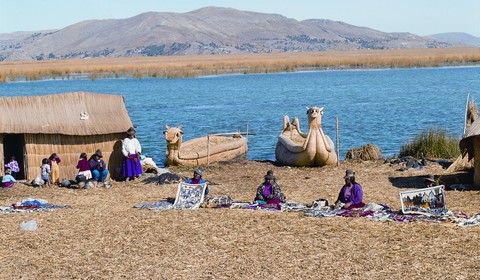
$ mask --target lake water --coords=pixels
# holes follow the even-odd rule
[[[475,101],[480,89],[480,67],[454,67],[448,68],[325,71],[264,74],[215,76],[196,78],[175,79],[135,78],[85,80],[49,80],[29,82],[0,83],[0,96],[14,96],[37,95],[79,91],[117,94],[125,97],[126,106],[133,123],[137,128],[137,135],[142,145],[144,154],[151,156],[161,166],[165,157],[166,143],[163,137],[165,125],[175,126],[183,124],[184,141],[213,133],[249,130],[257,134],[249,137],[249,148],[248,159],[275,160],[275,145],[283,123],[283,116],[298,117],[303,131],[308,131],[306,107],[315,106],[324,107],[323,130],[335,143],[335,116],[339,119],[340,158],[344,158],[348,149],[362,146],[371,143],[379,147],[384,155],[389,156],[399,153],[400,146],[425,129],[440,128],[457,137],[462,137],[466,98],[468,93]]]

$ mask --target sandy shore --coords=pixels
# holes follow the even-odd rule
[[[156,211],[132,208],[136,204],[158,201],[176,195],[177,184],[158,185],[145,178],[132,182],[114,182],[110,189],[103,188],[82,190],[53,187],[41,189],[19,184],[12,189],[0,189],[0,206],[9,205],[29,197],[46,199],[51,203],[72,207],[49,212],[0,214],[0,279],[120,279],[256,279],[268,277],[274,279],[423,279],[433,277],[443,279],[476,279],[480,272],[480,227],[463,228],[451,223],[419,222],[404,223],[372,221],[366,218],[309,218],[300,213],[274,212],[234,209],[200,209],[192,211]],[[274,170],[278,182],[289,201],[309,203],[318,198],[325,198],[333,203],[343,182],[342,176],[347,168],[354,169],[365,194],[365,202],[384,203],[396,210],[400,209],[399,192],[422,186],[422,177],[429,173],[442,176],[446,172],[439,164],[431,163],[422,170],[396,171],[400,166],[381,162],[343,162],[340,167],[304,168],[278,167],[269,162],[248,161],[243,163],[217,164],[205,167],[204,178],[217,184],[209,187],[213,195],[227,194],[236,201],[251,201],[267,170]],[[446,198],[448,210],[474,214],[480,212],[480,191],[447,191]],[[20,231],[20,222],[36,219],[39,227],[35,232]],[[171,168],[172,172],[187,177],[192,173],[192,168]]]

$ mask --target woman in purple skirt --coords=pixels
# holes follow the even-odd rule
[[[122,145],[122,152],[124,156],[122,174],[126,181],[134,180],[137,177],[142,173],[142,169],[140,159],[141,150],[141,146],[139,142],[136,138],[136,130],[131,126],[127,131],[127,138],[124,139]]]

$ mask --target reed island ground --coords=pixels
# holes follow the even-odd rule
[[[148,179],[153,175],[147,175],[133,182],[113,182],[112,188],[70,189],[56,187],[40,189],[18,183],[13,189],[0,189],[0,205],[9,205],[27,198],[42,198],[51,203],[72,207],[48,212],[0,214],[0,279],[258,279],[268,277],[274,279],[421,279],[433,277],[441,279],[476,279],[480,272],[480,226],[462,227],[450,222],[383,222],[362,218],[322,218],[308,217],[298,212],[275,212],[239,209],[211,209],[156,211],[133,208],[137,204],[163,200],[176,195],[177,184],[159,185]],[[422,170],[397,171],[399,167],[382,161],[342,162],[340,166],[330,166],[318,168],[296,168],[276,166],[270,162],[247,161],[238,163],[209,165],[205,167],[204,178],[211,182],[210,190],[213,195],[229,195],[234,201],[251,201],[267,170],[272,169],[288,201],[309,203],[322,197],[333,203],[343,183],[345,169],[353,169],[364,190],[364,201],[388,205],[395,210],[400,210],[399,192],[420,187],[424,176],[430,173],[441,177],[446,171],[438,163],[430,163]],[[472,215],[480,212],[480,191],[446,191],[447,208],[452,211],[460,211]],[[33,219],[37,221],[38,229],[32,232],[19,230],[21,222]],[[186,178],[191,175],[193,169],[176,167],[169,170]]]

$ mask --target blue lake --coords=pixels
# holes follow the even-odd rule
[[[214,76],[196,78],[174,79],[137,79],[133,78],[109,79],[48,80],[29,82],[0,83],[0,96],[15,96],[38,95],[80,91],[117,94],[125,97],[126,106],[133,123],[137,128],[137,135],[142,145],[144,154],[152,157],[161,166],[165,157],[166,143],[163,137],[165,125],[175,126],[183,124],[184,141],[211,133],[239,131],[244,132],[247,128],[256,135],[249,136],[249,148],[248,159],[263,159],[274,160],[276,141],[283,124],[283,116],[298,117],[303,131],[307,131],[306,107],[315,106],[324,107],[323,128],[335,143],[335,117],[339,119],[340,158],[344,158],[348,149],[362,146],[371,143],[377,145],[385,156],[398,154],[401,146],[424,129],[440,128],[457,137],[462,137],[466,99],[468,92],[475,101],[480,89],[480,67],[454,67],[448,68],[324,71],[269,74]]]

